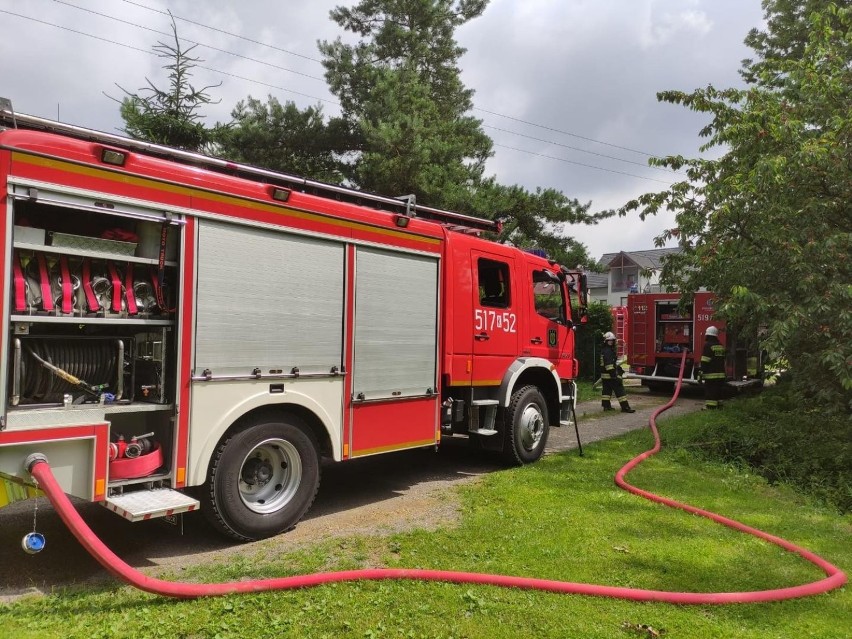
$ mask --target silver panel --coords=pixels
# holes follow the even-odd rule
[[[288,373],[296,366],[302,372],[328,372],[342,362],[343,287],[344,247],[340,243],[296,236],[272,230],[200,220],[198,245],[197,328],[195,351],[196,375],[209,368],[213,375],[250,373],[256,367],[266,373],[275,369]]]
[[[356,399],[372,399],[423,395],[429,389],[435,390],[437,341],[438,263],[436,258],[359,247],[356,256],[355,336],[353,373],[354,394]]]
[[[12,179],[10,183],[10,192],[16,199],[31,199],[35,194],[40,203],[77,209],[81,209],[100,213],[161,222],[167,221],[173,224],[185,224],[183,220],[175,219],[171,213],[166,212],[164,205],[157,203],[150,203],[140,206],[129,203],[128,198],[124,198],[107,194],[84,192],[79,189],[65,188],[59,191],[55,185],[40,186],[39,182],[22,181]],[[100,205],[104,202],[109,202],[109,208]]]
[[[109,497],[103,504],[108,509],[131,521],[137,521],[190,511],[198,509],[200,502],[182,493],[169,489],[156,489],[137,491]]]
[[[104,405],[84,405],[77,406],[37,409],[39,408],[12,410],[7,413],[7,428],[18,428],[22,429],[74,425],[90,425],[107,421],[105,415],[106,411]]]

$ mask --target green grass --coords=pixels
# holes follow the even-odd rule
[[[725,461],[753,470],[774,484],[789,483],[841,513],[852,513],[852,441],[849,416],[823,413],[817,408],[796,403],[789,384],[782,383],[755,396],[725,403],[725,410],[718,414],[697,416],[682,420],[667,430],[665,441],[670,448],[684,448],[708,458]]]
[[[597,399],[600,397],[601,393],[600,387],[593,389],[593,381],[578,380],[577,383],[578,388],[577,393],[578,401],[587,401],[593,399]]]
[[[551,456],[532,466],[494,473],[460,490],[463,521],[453,529],[329,541],[291,555],[262,556],[248,545],[240,558],[192,568],[178,575],[181,580],[209,582],[301,574],[314,571],[378,566],[430,568],[495,573],[653,589],[692,591],[751,590],[784,587],[820,579],[824,573],[794,554],[699,518],[652,503],[616,489],[611,477],[628,459],[651,446],[650,434],[642,432],[587,446],[583,459],[574,452]],[[644,625],[670,638],[837,639],[851,636],[852,598],[849,587],[825,595],[776,603],[717,606],[678,606],[475,586],[410,582],[361,582],[323,586],[309,590],[236,596],[186,602],[151,596],[120,585],[99,590],[68,590],[0,607],[0,637],[28,638],[173,637],[348,637],[501,638],[536,637],[603,639],[655,636]],[[702,461],[682,447],[665,452],[640,466],[628,478],[638,486],[732,517],[807,547],[849,572],[852,568],[851,519],[809,501],[787,487],[771,487],[765,479],[733,466]]]

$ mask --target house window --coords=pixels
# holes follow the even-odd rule
[[[637,266],[622,266],[620,267],[612,267],[610,271],[611,292],[638,292],[639,280],[639,270]]]

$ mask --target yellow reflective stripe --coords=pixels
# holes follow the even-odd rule
[[[161,192],[200,199],[232,206],[239,206],[291,218],[326,224],[335,227],[370,232],[390,237],[436,246],[442,243],[442,239],[401,231],[363,222],[345,220],[329,215],[311,212],[229,195],[206,189],[195,188],[143,176],[138,176],[92,166],[75,164],[65,160],[32,156],[25,152],[18,151],[12,153],[14,161],[41,167],[144,188],[154,189]],[[198,207],[205,211],[210,208]]]

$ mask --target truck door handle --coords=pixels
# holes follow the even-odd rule
[[[484,341],[490,339],[490,338],[487,332],[483,331],[483,332],[474,335],[474,336],[476,340]]]
[[[538,337],[534,337],[529,341],[533,344],[540,344],[543,342],[542,338]]]

